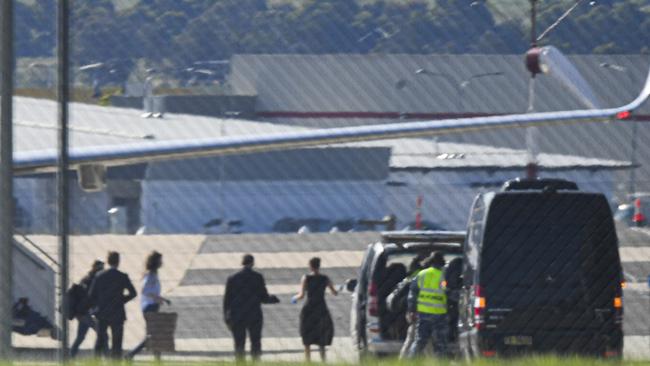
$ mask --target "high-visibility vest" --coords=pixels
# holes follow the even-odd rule
[[[421,313],[441,315],[447,313],[447,298],[444,287],[442,286],[443,278],[443,271],[433,267],[420,271],[417,278],[417,283],[419,290],[417,302],[417,312]]]

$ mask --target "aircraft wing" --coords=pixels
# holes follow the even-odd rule
[[[108,166],[115,166],[177,159],[261,152],[309,147],[331,144],[356,142],[406,137],[429,136],[506,128],[543,126],[576,123],[603,122],[627,119],[650,95],[650,71],[644,87],[636,99],[629,104],[616,108],[505,115],[482,117],[413,122],[302,131],[298,132],[258,135],[235,136],[196,140],[166,141],[150,141],[133,145],[105,146],[74,148],[69,150],[69,164],[72,169],[83,165]],[[25,174],[54,171],[56,167],[57,151],[53,150],[19,152],[14,155],[14,173]]]

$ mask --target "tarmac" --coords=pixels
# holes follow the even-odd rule
[[[379,240],[379,232],[359,233],[307,234],[250,234],[206,236],[200,235],[165,235],[139,236],[115,235],[74,236],[70,238],[70,277],[73,282],[81,279],[94,259],[104,258],[109,250],[119,251],[122,256],[121,270],[129,274],[135,286],[139,290],[146,256],[153,250],[162,252],[164,264],[160,271],[163,294],[172,300],[171,307],[163,307],[162,311],[178,312],[179,316],[176,332],[176,353],[162,355],[165,360],[233,360],[231,335],[222,320],[222,303],[225,282],[228,276],[239,269],[243,253],[253,253],[256,258],[256,269],[264,274],[269,292],[278,296],[282,303],[264,307],[265,320],[263,344],[263,360],[276,361],[302,361],[304,357],[298,326],[299,304],[291,304],[289,298],[299,290],[300,277],[306,273],[308,259],[318,255],[322,260],[322,272],[330,277],[335,284],[343,284],[347,278],[355,278],[365,250],[369,243]],[[621,228],[619,232],[620,252],[627,281],[625,292],[625,341],[624,358],[629,359],[650,359],[650,294],[645,280],[650,272],[650,230]],[[351,299],[349,293],[343,292],[338,296],[327,295],[327,300],[335,325],[335,338],[328,352],[328,360],[334,362],[355,362],[358,358],[348,334]],[[48,338],[14,335],[13,341],[17,359],[34,359],[51,360],[56,358],[58,342]],[[129,350],[143,339],[145,326],[137,299],[127,304],[127,322],[125,326],[124,349]],[[53,236],[29,236],[52,256],[57,256],[57,238]],[[91,355],[95,337],[91,330],[82,345],[81,355]],[[71,343],[76,333],[76,321],[70,323]],[[144,352],[138,359],[147,360],[152,356]]]

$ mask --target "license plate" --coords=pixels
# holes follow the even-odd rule
[[[534,343],[533,342],[532,336],[509,336],[504,338],[504,344],[508,345],[517,346],[530,346]]]

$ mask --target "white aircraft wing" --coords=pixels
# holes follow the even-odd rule
[[[622,120],[627,119],[650,95],[650,71],[645,85],[639,96],[629,104],[615,108],[504,115],[484,117],[414,122],[326,129],[319,129],[299,132],[214,138],[194,140],[146,142],[135,145],[106,146],[74,148],[69,150],[69,161],[71,169],[83,165],[115,166],[187,158],[249,153],[291,149],[322,145],[408,137],[439,135],[502,128],[527,127]],[[56,166],[57,152],[53,150],[21,152],[14,154],[14,173],[25,174],[54,171]]]

